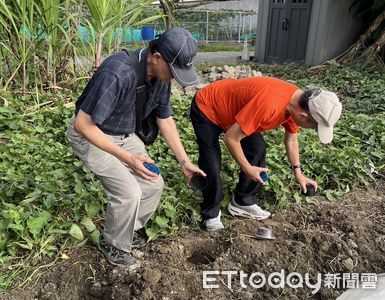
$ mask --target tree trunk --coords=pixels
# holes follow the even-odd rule
[[[362,49],[366,49],[368,45],[367,44],[372,38],[373,34],[378,28],[385,20],[385,9],[374,21],[365,33],[360,37],[358,41],[354,44],[347,50],[336,58],[337,62],[341,63],[342,64],[346,63],[356,56],[356,54],[360,52]]]
[[[375,52],[379,55],[381,56],[382,52],[385,51],[385,28],[384,28],[380,36],[369,48],[369,49],[374,51]]]
[[[165,23],[166,30],[170,29],[172,26],[172,8],[171,8],[173,5],[172,0],[160,0],[160,3],[162,7],[162,9],[165,15],[165,19],[166,25]]]
[[[102,50],[103,42],[103,38],[104,34],[102,33],[100,33],[98,38],[97,41],[95,55],[95,63],[94,61],[93,71],[96,72],[96,71],[100,65]]]

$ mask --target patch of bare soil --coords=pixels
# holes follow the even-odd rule
[[[339,201],[331,203],[317,196],[314,204],[295,204],[277,213],[270,219],[261,222],[249,220],[234,219],[224,231],[214,233],[183,231],[177,237],[158,240],[148,245],[144,250],[134,252],[141,265],[136,271],[121,267],[111,267],[95,248],[88,246],[68,252],[70,258],[57,264],[43,274],[26,288],[0,294],[0,298],[10,300],[37,299],[228,299],[334,299],[344,290],[328,288],[322,285],[319,291],[313,295],[313,289],[303,283],[304,288],[292,288],[286,284],[284,288],[273,288],[267,284],[260,288],[253,287],[247,277],[241,285],[240,270],[249,276],[258,271],[268,277],[270,273],[284,271],[287,277],[289,272],[309,273],[311,281],[315,285],[318,273],[385,273],[385,193],[384,182],[380,181],[375,188],[357,190],[348,194]],[[227,275],[208,275],[215,281],[207,281],[209,285],[217,284],[218,288],[203,289],[203,270],[214,271],[237,271],[232,277],[230,290]],[[249,237],[254,235],[259,226],[272,227],[276,240],[260,240]]]

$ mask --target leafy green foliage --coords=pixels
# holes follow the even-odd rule
[[[113,49],[118,52],[121,41],[121,27],[140,26],[160,18],[159,14],[154,15],[154,9],[147,18],[140,18],[140,13],[146,8],[151,7],[151,0],[130,1],[124,0],[18,0],[0,0],[0,31],[2,38],[0,42],[0,58],[4,63],[4,67],[0,68],[0,87],[5,90],[21,90],[24,95],[30,92],[36,92],[46,90],[57,90],[66,86],[69,81],[74,81],[85,72],[76,67],[81,63],[92,58],[98,59],[98,64],[105,46],[108,55]],[[79,26],[85,25],[91,33],[92,39],[89,43],[84,43],[80,37]],[[87,56],[79,58],[79,55]]]
[[[60,251],[57,242],[73,238],[84,241],[83,235],[96,230],[90,218],[94,218],[103,208],[105,197],[99,183],[94,177],[72,154],[65,139],[65,134],[71,111],[60,106],[54,109],[44,109],[33,115],[22,117],[21,112],[11,108],[0,107],[0,130],[4,135],[5,144],[0,145],[1,156],[0,165],[0,216],[0,260],[12,264],[14,257],[22,257],[32,253],[37,260],[45,256],[51,256]]]
[[[102,53],[103,44],[103,40],[109,33],[110,35],[118,29],[118,31],[125,26],[139,26],[143,24],[149,23],[161,17],[159,15],[151,16],[144,19],[139,19],[140,14],[144,8],[150,6],[151,2],[150,0],[133,1],[113,0],[101,0],[97,1],[91,0],[84,0],[84,3],[87,8],[89,13],[89,18],[88,16],[84,18],[84,25],[91,30],[90,31],[96,35],[94,47],[95,55],[95,59],[94,66],[98,67],[99,66]],[[118,33],[116,37],[120,37]],[[117,46],[114,50],[118,50]]]
[[[73,109],[63,108],[61,99],[69,95],[54,95],[57,101],[55,108],[42,108],[24,116],[29,98],[13,98],[6,94],[9,106],[0,108],[0,260],[3,265],[0,269],[5,276],[0,276],[0,288],[9,285],[15,276],[15,266],[21,257],[40,259],[53,256],[68,242],[78,244],[88,241],[98,245],[106,198],[99,182],[72,153],[65,137],[66,131]],[[306,175],[317,180],[321,188],[321,194],[333,201],[356,184],[374,182],[373,172],[384,166],[385,156],[385,109],[384,105],[385,79],[379,74],[333,65],[324,68],[310,69],[296,65],[269,66],[257,64],[256,69],[266,74],[293,81],[299,86],[315,85],[337,91],[344,105],[344,113],[335,131],[335,138],[331,146],[325,147],[319,143],[315,132],[311,130],[300,130],[301,160]],[[160,236],[175,235],[184,226],[199,228],[201,193],[189,188],[178,163],[162,139],[158,139],[147,151],[160,167],[166,186],[156,213],[146,226],[146,232],[152,241]],[[296,201],[311,200],[301,196],[286,159],[283,142],[283,130],[275,130],[263,134],[268,145],[267,164],[269,168],[269,185],[263,189],[259,200],[272,211]],[[198,156],[196,140],[189,116],[190,97],[172,97],[174,115],[182,140],[191,160],[197,164]],[[222,175],[225,196],[223,206],[229,202],[238,177],[238,167],[220,140],[223,154]]]

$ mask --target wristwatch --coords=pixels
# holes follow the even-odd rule
[[[297,164],[299,165],[291,165],[291,169],[293,170],[298,169],[302,170],[301,165]]]

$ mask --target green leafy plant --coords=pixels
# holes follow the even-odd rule
[[[22,90],[25,95],[29,78],[28,79],[27,67],[29,60],[33,57],[35,49],[41,41],[39,38],[41,36],[41,32],[36,21],[41,16],[41,10],[35,1],[31,0],[18,0],[12,1],[0,0],[0,32],[8,39],[0,42],[2,49],[2,54],[12,57],[16,63],[11,66],[11,62],[7,60],[7,65],[10,69],[11,75],[5,84],[4,89],[6,90],[8,86],[18,73],[21,74],[20,78],[22,81]]]
[[[76,98],[82,90],[72,93],[69,89],[54,95],[48,93],[41,96],[43,101],[55,98],[55,106],[43,106],[30,110],[31,97],[18,97],[2,92],[0,96],[6,100],[7,106],[0,106],[0,288],[27,281],[32,272],[29,265],[32,260],[40,262],[44,257],[52,257],[52,264],[63,248],[69,245],[82,245],[87,242],[98,243],[100,234],[100,226],[103,221],[106,198],[98,180],[73,154],[65,138],[69,120],[74,111],[63,105]],[[385,164],[385,111],[383,103],[385,91],[385,80],[381,74],[369,73],[364,70],[332,65],[322,68],[311,69],[296,65],[251,65],[265,75],[271,75],[293,81],[299,86],[314,85],[336,91],[343,102],[344,110],[341,120],[337,124],[333,145],[326,147],[321,145],[314,131],[304,130],[300,132],[301,160],[306,175],[317,180],[320,187],[320,194],[332,202],[356,185],[375,183],[375,175]],[[152,241],[161,236],[176,235],[185,225],[199,230],[201,193],[188,187],[181,170],[171,151],[161,138],[148,149],[149,156],[159,165],[166,184],[160,203],[154,216],[147,224],[145,230]],[[259,201],[271,210],[276,210],[294,202],[311,200],[301,195],[286,159],[283,142],[283,130],[274,130],[263,135],[268,145],[267,164],[270,170],[269,183],[259,196]],[[198,160],[198,151],[193,128],[189,119],[189,108],[192,98],[175,94],[172,98],[173,113],[183,142],[190,158],[195,164]],[[223,207],[229,202],[238,177],[239,168],[220,139],[223,161],[221,174],[224,188]]]
[[[89,12],[89,18],[85,18],[85,24],[90,30],[90,31],[95,33],[95,55],[94,68],[96,69],[100,64],[101,56],[102,52],[103,40],[107,34],[112,34],[117,28],[121,28],[123,26],[139,26],[155,20],[161,16],[158,15],[149,17],[145,19],[137,20],[142,11],[153,2],[149,0],[134,1],[112,0],[102,0],[98,1],[90,0],[83,0]]]

